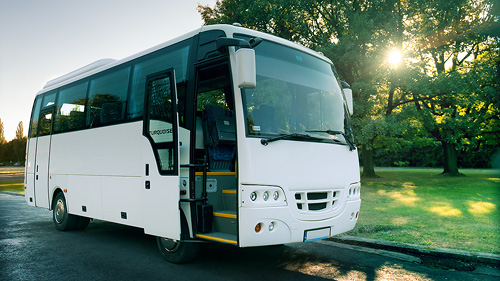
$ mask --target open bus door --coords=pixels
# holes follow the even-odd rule
[[[146,165],[145,190],[143,200],[145,233],[156,235],[159,249],[162,255],[167,261],[175,263],[182,263],[192,259],[197,253],[198,245],[181,239],[181,231],[188,232],[185,220],[181,228],[180,195],[180,173],[178,125],[178,114],[177,110],[175,71],[171,69],[148,76],[145,105],[146,109],[145,113],[144,134],[149,141],[153,150],[158,174],[152,173],[153,167]]]
[[[146,160],[143,203],[144,219],[144,229],[147,234],[180,240],[180,219],[179,202],[180,198],[179,187],[179,159],[178,120],[174,70],[172,69],[151,75],[147,78],[143,135],[149,140],[154,156],[155,163],[150,163]],[[151,160],[150,152],[145,154]]]

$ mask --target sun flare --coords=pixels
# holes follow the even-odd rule
[[[390,52],[388,56],[388,60],[393,66],[397,66],[402,60],[402,53],[398,50],[394,50]]]

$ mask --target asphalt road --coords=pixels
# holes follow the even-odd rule
[[[165,262],[157,250],[155,238],[143,234],[143,230],[101,221],[92,221],[87,229],[82,231],[60,232],[55,230],[51,218],[51,212],[47,210],[28,206],[22,197],[0,193],[0,280],[205,280],[287,280],[484,280],[498,280],[498,276],[491,276],[476,272],[451,271],[427,267],[410,257],[330,242],[299,243],[281,246],[241,249],[219,244],[204,244],[197,258],[189,264],[176,265]]]

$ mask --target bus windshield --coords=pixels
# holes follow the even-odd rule
[[[271,138],[277,136],[299,133],[315,136],[313,138],[302,138],[314,140],[343,140],[342,133],[346,131],[345,109],[343,95],[339,84],[331,65],[327,62],[304,52],[266,41],[256,47],[257,85],[255,89],[243,89],[242,92],[246,121],[247,136],[251,136]]]

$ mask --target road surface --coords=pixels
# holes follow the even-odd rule
[[[499,277],[476,272],[451,271],[426,267],[413,258],[391,253],[327,242],[300,243],[281,246],[241,249],[219,244],[204,244],[197,258],[189,264],[179,265],[170,264],[162,259],[157,249],[155,238],[144,234],[141,229],[95,220],[84,231],[60,232],[55,230],[52,224],[51,212],[45,209],[28,206],[22,197],[0,193],[0,280],[205,280],[287,280],[419,280],[498,280]]]

